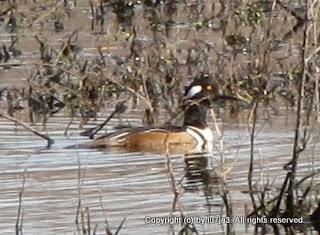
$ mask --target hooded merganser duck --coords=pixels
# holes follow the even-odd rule
[[[123,149],[131,151],[162,152],[168,150],[171,152],[187,152],[191,150],[205,149],[205,147],[212,148],[213,138],[213,132],[207,125],[206,119],[207,111],[210,107],[213,101],[222,97],[219,92],[217,83],[210,77],[203,77],[195,80],[186,88],[181,107],[184,112],[184,121],[182,126],[178,126],[146,127],[142,127],[125,129],[104,135],[87,143],[72,147],[81,148],[110,148]]]

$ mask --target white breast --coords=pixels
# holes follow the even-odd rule
[[[210,149],[213,144],[213,135],[212,131],[209,127],[203,128],[205,129],[195,127],[193,126],[188,126],[186,130],[188,134],[192,136],[197,142],[198,144],[197,146],[203,147],[207,145]]]

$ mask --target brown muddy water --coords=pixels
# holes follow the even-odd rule
[[[161,234],[176,233],[182,228],[179,223],[171,226],[166,223],[162,225],[152,224],[151,218],[180,217],[181,210],[185,217],[200,218],[224,218],[223,205],[218,189],[219,183],[215,183],[215,173],[224,175],[226,186],[229,192],[235,218],[244,216],[246,204],[250,209],[247,178],[250,153],[250,142],[247,122],[231,120],[218,122],[223,133],[225,163],[221,164],[220,154],[218,150],[220,146],[216,142],[216,150],[207,154],[194,156],[155,154],[138,152],[134,153],[90,150],[66,150],[65,147],[71,144],[82,143],[84,139],[78,137],[77,122],[73,125],[67,138],[62,135],[70,120],[62,115],[57,115],[48,121],[46,132],[57,141],[51,149],[45,149],[45,141],[41,140],[19,126],[15,126],[10,122],[0,118],[0,139],[1,153],[0,164],[0,203],[1,233],[12,233],[17,219],[20,192],[24,181],[22,202],[23,226],[23,234],[71,234],[78,231],[75,222],[79,198],[81,198],[81,208],[89,210],[91,227],[97,226],[97,231],[103,231],[106,219],[113,232],[125,217],[125,221],[120,234]],[[256,137],[254,183],[257,190],[267,184],[271,194],[279,190],[286,172],[282,167],[291,160],[293,136],[293,120],[289,116],[290,111],[281,110],[277,116],[272,115],[260,116],[259,131]],[[309,144],[310,148],[300,156],[298,172],[298,180],[320,167],[318,157],[320,153],[319,136],[315,134]],[[222,234],[226,232],[226,224],[217,220],[202,224],[196,224],[196,228],[200,234]],[[180,182],[180,193],[176,209],[172,212],[174,197],[169,171],[168,158],[171,164],[176,183]],[[240,221],[234,225],[237,233],[244,234],[253,234],[254,225],[247,226]],[[208,179],[200,173],[205,171],[213,176],[212,182],[206,183]],[[138,120],[128,116],[131,124],[139,124]],[[110,128],[118,123],[118,119],[110,123]],[[315,177],[314,184],[320,183],[319,177]],[[189,170],[191,164],[199,166],[193,168]],[[210,187],[209,194],[206,185]]]
[[[134,85],[137,80],[150,80],[150,84],[159,85],[158,80],[168,75],[174,85],[169,89],[175,99],[183,94],[183,86],[189,84],[192,78],[203,71],[212,73],[227,91],[231,82],[237,95],[250,99],[259,87],[260,78],[268,84],[262,89],[265,94],[268,88],[276,93],[276,104],[260,106],[255,137],[253,189],[259,192],[263,191],[267,200],[278,196],[288,170],[283,168],[292,158],[296,111],[297,81],[287,75],[299,67],[302,42],[301,24],[293,31],[297,22],[292,13],[276,1],[262,1],[256,5],[243,0],[241,4],[234,1],[177,1],[128,1],[116,8],[119,1],[22,1],[0,1],[0,38],[1,42],[0,75],[0,111],[5,113],[9,110],[8,91],[19,101],[13,113],[14,117],[27,123],[42,133],[48,134],[55,142],[51,148],[46,148],[46,142],[33,135],[22,127],[0,117],[0,234],[11,234],[15,232],[17,220],[23,234],[88,234],[88,226],[91,233],[106,234],[106,226],[114,233],[124,220],[119,234],[177,234],[182,228],[179,218],[185,217],[187,222],[193,222],[198,234],[227,234],[227,219],[221,193],[221,187],[228,193],[234,219],[233,224],[236,234],[273,234],[274,230],[261,231],[254,223],[247,225],[242,219],[252,211],[247,178],[251,153],[250,142],[250,132],[252,127],[251,106],[241,111],[237,118],[222,108],[217,114],[219,127],[222,132],[222,139],[217,135],[213,152],[192,154],[163,154],[106,150],[64,149],[68,146],[85,142],[87,138],[79,136],[80,132],[101,123],[114,109],[115,104],[123,97],[129,97],[124,89],[105,96],[103,91],[114,77],[122,81],[130,80],[127,85],[132,90],[140,92],[135,104],[119,117],[113,118],[106,127],[108,133],[120,125],[140,126],[146,105],[140,95],[149,96],[140,83],[137,90]],[[70,90],[78,94],[77,98],[83,103],[87,102],[85,82],[90,85],[99,87],[107,101],[102,102],[95,121],[92,117],[85,125],[78,110],[68,132],[64,134],[70,122],[70,110],[65,108],[51,116],[43,127],[41,120],[31,122],[26,114],[29,110],[26,93],[29,88],[34,86],[29,98],[41,93],[45,89],[57,91],[54,95],[67,104]],[[296,180],[300,180],[312,173],[320,170],[319,124],[314,114],[307,125],[308,145],[299,158]],[[309,186],[313,189],[305,201],[310,202],[313,211],[319,199],[320,178],[318,174],[304,181],[297,195],[302,195]],[[307,225],[308,219],[302,218],[305,223],[297,224],[301,233],[316,234],[312,227]],[[287,1],[289,7],[300,14],[304,6],[300,1]],[[62,48],[68,40],[79,49],[64,55]],[[259,72],[264,50],[267,57],[263,77]],[[41,49],[48,49],[49,62],[40,56]],[[164,123],[166,112],[160,105],[160,123]],[[100,78],[102,84],[85,81]],[[21,50],[22,55],[15,55],[11,49]],[[279,86],[282,99],[278,102],[277,90]],[[214,129],[213,117],[209,117],[209,125]],[[279,225],[280,234],[289,232]],[[121,7],[125,7],[129,11],[122,15]],[[165,218],[175,218],[172,225]],[[61,80],[54,80],[57,74],[62,76]],[[175,200],[173,184],[178,193]],[[273,85],[274,79],[282,85]],[[17,39],[12,48],[6,50]],[[12,56],[6,58],[6,51]],[[318,17],[311,22],[319,22]]]

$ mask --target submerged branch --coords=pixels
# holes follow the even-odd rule
[[[41,134],[41,133],[35,130],[27,124],[18,119],[15,118],[0,112],[0,116],[1,116],[6,119],[14,122],[19,124],[34,134],[46,140],[47,140],[47,146],[49,149],[54,142],[54,140],[49,137],[49,136],[45,134]]]
[[[259,102],[257,98],[254,104],[254,107],[252,112],[253,118],[252,128],[250,136],[250,162],[248,174],[248,183],[251,201],[253,205],[255,215],[257,212],[257,206],[254,199],[252,185],[253,175],[253,171],[254,153],[254,148],[255,132],[257,117],[257,111]]]
[[[291,163],[290,161],[291,168],[288,173],[289,179],[288,184],[289,182],[288,188],[286,193],[287,195],[286,206],[288,215],[292,217],[294,213],[294,195],[293,197],[294,189],[294,182],[296,174],[298,159],[305,146],[301,147],[299,143],[301,139],[300,135],[302,132],[302,126],[303,112],[304,108],[303,103],[305,101],[304,90],[306,81],[308,65],[307,64],[307,57],[306,53],[308,41],[308,26],[307,22],[304,26],[303,37],[303,41],[301,59],[302,69],[301,67],[302,76],[301,80],[299,84],[299,90],[297,106],[296,122],[293,149],[293,153]],[[306,5],[306,12],[308,12],[308,2]],[[305,144],[306,146],[306,142],[304,140]]]

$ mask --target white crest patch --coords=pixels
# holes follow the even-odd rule
[[[202,86],[200,85],[195,85],[197,86],[192,86],[189,90],[186,95],[186,98],[190,98],[194,96],[202,91]]]

